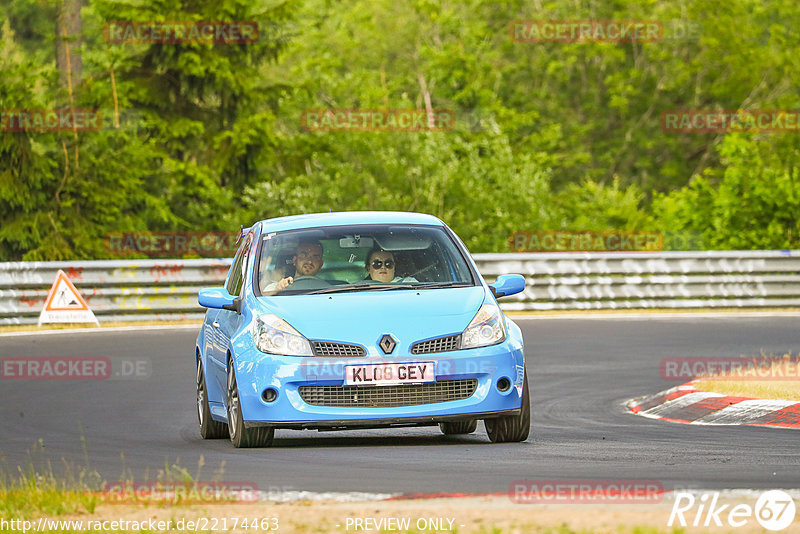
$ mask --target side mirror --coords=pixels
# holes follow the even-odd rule
[[[496,298],[507,296],[519,293],[524,290],[525,284],[525,279],[522,275],[514,274],[500,275],[495,282],[489,286]]]
[[[198,294],[198,303],[202,306],[209,308],[230,310],[240,313],[240,300],[236,297],[229,294],[225,288],[219,287],[213,288],[205,288],[200,290]]]

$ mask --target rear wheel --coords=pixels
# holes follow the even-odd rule
[[[530,428],[530,397],[527,378],[526,374],[523,381],[523,391],[521,411],[519,415],[507,416],[483,420],[488,436],[493,443],[512,442],[520,442],[526,440],[529,434]]]
[[[233,360],[230,358],[228,368],[227,395],[228,431],[231,442],[237,448],[243,448],[266,447],[271,445],[274,435],[274,429],[270,427],[260,427],[246,428],[244,424],[235,373]]]
[[[227,429],[225,424],[214,420],[212,418],[208,401],[206,384],[202,364],[198,357],[197,366],[197,407],[198,419],[200,426],[200,434],[203,439],[216,439],[225,437],[227,434]]]
[[[478,420],[468,420],[466,421],[445,422],[439,423],[440,430],[446,435],[454,435],[469,434],[475,431],[477,428]]]

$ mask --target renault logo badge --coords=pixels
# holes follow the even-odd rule
[[[392,353],[396,346],[396,342],[392,336],[388,334],[384,334],[381,338],[380,343],[379,341],[379,346],[383,352],[387,355]]]

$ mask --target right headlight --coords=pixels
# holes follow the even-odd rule
[[[502,313],[499,307],[495,304],[484,304],[479,310],[468,326],[463,332],[462,337],[461,348],[464,349],[488,346],[500,343],[506,339],[506,333]]]
[[[314,356],[309,341],[284,320],[274,314],[266,314],[257,317],[254,332],[255,343],[258,349],[266,353],[294,356]]]

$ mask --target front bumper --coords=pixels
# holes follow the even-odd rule
[[[309,428],[326,429],[432,425],[439,422],[469,419],[481,419],[518,414],[521,406],[524,359],[521,345],[507,341],[495,346],[425,355],[358,358],[291,357],[266,355],[256,349],[250,350],[235,360],[237,382],[245,426],[271,426],[277,428]],[[474,379],[478,382],[473,395],[463,399],[402,406],[324,406],[306,403],[300,393],[300,387],[326,385],[343,386],[345,378],[344,367],[349,364],[408,363],[415,362],[435,362],[435,381],[466,379]],[[277,399],[267,403],[261,395],[267,387],[277,391]],[[505,377],[511,386],[503,392],[497,384]],[[379,388],[389,386],[347,386],[354,388],[366,387]]]
[[[359,420],[349,419],[337,421],[332,420],[318,421],[277,422],[271,421],[245,421],[244,425],[248,428],[266,426],[301,430],[305,429],[328,430],[359,429],[367,429],[397,427],[430,426],[444,422],[465,420],[465,415],[458,415],[419,417],[401,417],[385,419],[371,419]],[[516,409],[500,412],[472,413],[470,419],[486,419],[512,415],[519,415],[522,409]]]

